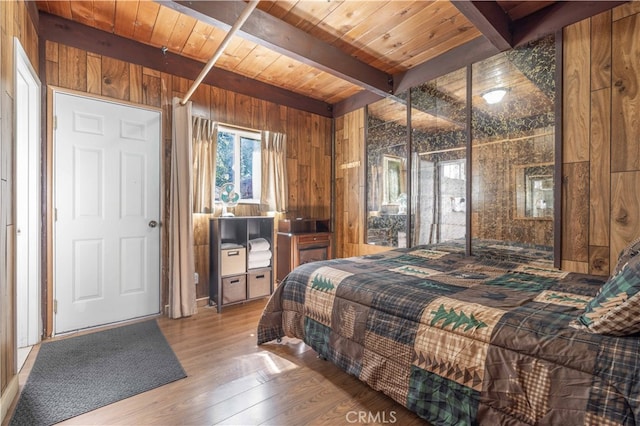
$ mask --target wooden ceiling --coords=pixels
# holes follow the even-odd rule
[[[326,116],[336,116],[498,53],[556,31],[567,25],[611,8],[624,2],[544,1],[406,1],[262,0],[225,50],[204,82]],[[230,28],[247,5],[243,1],[53,0],[36,0],[39,13],[39,33],[43,38],[194,79],[214,53]]]

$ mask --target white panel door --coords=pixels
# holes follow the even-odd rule
[[[41,84],[25,52],[17,38],[14,38],[15,64],[15,88],[16,92],[15,107],[16,137],[15,160],[15,186],[16,264],[15,274],[16,282],[17,348],[28,347],[39,342],[42,329],[40,302],[41,263],[40,242],[41,233],[40,170],[40,151],[41,147],[40,132],[40,98]]]
[[[55,317],[55,331],[60,333],[159,313],[160,234],[159,227],[160,204],[159,199],[160,112],[70,94],[56,93],[54,100],[56,127],[54,134],[54,195],[55,201],[54,262],[56,312]]]

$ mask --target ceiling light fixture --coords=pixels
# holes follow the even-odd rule
[[[481,95],[488,104],[495,104],[500,102],[506,94],[507,93],[507,89],[503,88],[497,88],[486,92]]]

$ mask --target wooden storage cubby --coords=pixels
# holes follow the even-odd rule
[[[272,217],[220,217],[211,219],[210,228],[210,264],[209,303],[221,312],[223,306],[239,303],[258,298],[268,296],[273,292],[274,232],[274,223]],[[266,257],[268,252],[269,261],[263,259],[257,263],[252,261],[251,241],[261,238],[268,242],[268,249],[262,251],[261,256]]]

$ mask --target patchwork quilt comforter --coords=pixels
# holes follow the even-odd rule
[[[311,263],[298,267],[279,285],[266,307],[258,326],[258,345],[286,336],[300,338],[320,355],[377,390],[381,391],[435,425],[497,424],[578,425],[632,425],[640,423],[640,337],[613,337],[589,333],[567,326],[582,310],[604,282],[605,278],[564,272],[554,269],[546,253],[533,248],[507,247],[488,242],[474,249],[474,257],[465,257],[463,246],[455,243],[395,250],[381,254]]]

